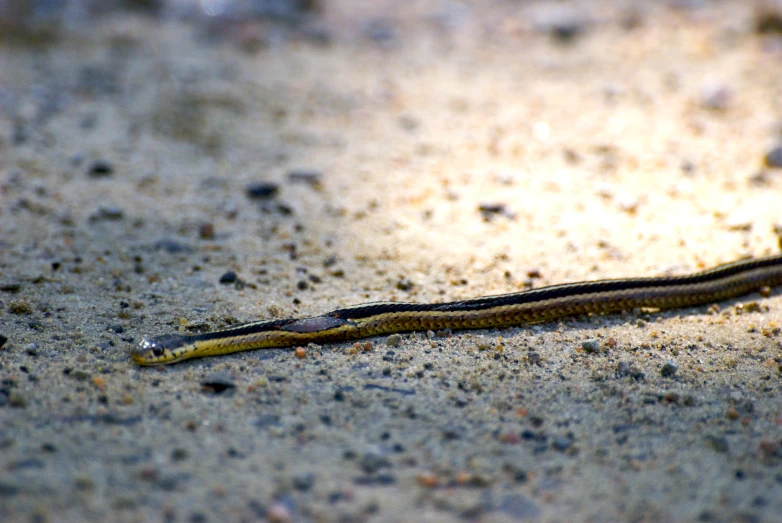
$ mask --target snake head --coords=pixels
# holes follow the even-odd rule
[[[131,350],[131,357],[136,364],[144,366],[161,365],[176,361],[177,356],[174,351],[185,343],[185,338],[180,335],[167,335],[149,339],[143,339],[137,348]]]

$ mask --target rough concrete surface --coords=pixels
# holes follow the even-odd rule
[[[383,1],[307,2],[91,2],[0,2],[0,335],[8,339],[0,348],[0,521],[669,521],[782,522],[782,296],[756,294],[710,306],[575,318],[538,326],[464,332],[416,333],[293,350],[254,351],[141,369],[127,355],[145,336],[210,330],[254,319],[316,315],[349,304],[379,300],[446,301],[580,280],[689,273],[729,261],[778,252],[782,174],[772,153],[782,138],[782,7],[772,2],[659,2]]]

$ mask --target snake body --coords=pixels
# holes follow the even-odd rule
[[[742,260],[688,275],[679,276],[598,280],[550,286],[516,293],[481,297],[445,303],[422,303],[376,302],[341,308],[317,317],[250,322],[211,332],[190,335],[172,334],[143,340],[130,354],[138,365],[161,365],[199,357],[219,355],[254,349],[299,346],[311,343],[328,343],[410,331],[450,329],[454,330],[495,328],[547,322],[578,314],[603,314],[638,308],[672,309],[711,303],[782,285],[782,254],[762,258]]]

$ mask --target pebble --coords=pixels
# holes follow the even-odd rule
[[[2,348],[8,340],[9,339],[5,336],[1,334],[0,335],[0,348]]]
[[[782,168],[782,145],[778,145],[773,148],[765,155],[764,159],[764,163],[767,167],[772,168]]]
[[[402,336],[399,334],[393,334],[389,336],[388,337],[386,341],[387,345],[391,347],[396,347],[400,345],[402,341]],[[2,346],[2,343],[0,343],[0,346]]]
[[[311,473],[306,473],[304,474],[294,475],[292,479],[293,487],[297,490],[304,492],[311,490],[314,484],[315,480],[315,476]]]
[[[396,288],[403,291],[408,291],[412,290],[415,285],[410,279],[406,278],[401,278],[396,284]]]
[[[729,108],[733,95],[731,90],[727,86],[719,84],[711,84],[703,87],[701,92],[700,101],[703,108],[715,111],[724,111]]]
[[[364,472],[368,474],[373,474],[379,471],[381,468],[390,467],[391,465],[387,458],[378,450],[368,450],[361,458],[359,465]]]
[[[563,436],[558,436],[553,439],[552,444],[552,448],[558,451],[563,452],[567,451],[571,447],[573,442],[570,438]]]
[[[676,374],[678,370],[678,365],[672,360],[667,361],[661,368],[660,373],[662,377],[672,377]]]
[[[236,385],[233,379],[225,373],[217,372],[208,375],[200,382],[203,392],[207,394],[222,394],[226,392],[230,393],[236,390]]]
[[[248,198],[253,199],[270,199],[277,195],[279,188],[277,184],[269,182],[258,182],[247,185],[245,191]]]
[[[292,183],[303,183],[315,188],[320,187],[322,180],[322,174],[320,171],[312,170],[293,170],[288,173],[287,176],[288,181]]]
[[[220,277],[219,282],[220,284],[224,284],[225,285],[233,283],[237,281],[237,274],[233,271],[227,271]]]
[[[535,364],[540,363],[542,359],[540,354],[536,352],[528,352],[528,353],[527,357],[529,362]]]
[[[727,439],[723,436],[718,436],[708,435],[706,439],[707,444],[712,447],[715,451],[719,452],[724,453],[728,452],[729,448]]]
[[[207,240],[215,238],[215,231],[214,224],[210,223],[203,223],[199,225],[199,238]]]
[[[18,292],[21,288],[21,283],[17,282],[0,282],[0,291],[5,292]]]
[[[33,356],[37,355],[38,351],[38,347],[37,344],[33,343],[29,343],[29,344],[25,346],[25,352],[29,355]],[[2,346],[3,341],[0,336],[0,346]]]
[[[89,218],[90,221],[116,221],[124,219],[124,212],[121,208],[114,206],[100,206]]]
[[[112,175],[114,171],[114,167],[110,162],[103,160],[97,160],[91,164],[88,170],[88,174],[90,177],[97,178],[107,177]]]
[[[582,342],[582,349],[588,353],[597,353],[600,349],[600,345],[597,339],[587,339]]]
[[[188,253],[193,251],[193,248],[186,244],[176,241],[176,240],[164,238],[159,240],[155,243],[153,247],[157,250],[164,250],[170,254],[183,253]]]

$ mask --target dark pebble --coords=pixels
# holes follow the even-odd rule
[[[315,480],[315,476],[311,473],[304,473],[306,474],[295,475],[292,479],[293,487],[297,490],[304,492],[311,490],[314,484]]]
[[[89,218],[90,221],[116,221],[124,219],[124,212],[121,208],[114,206],[100,206]]]
[[[314,170],[295,170],[288,173],[287,178],[290,183],[301,183],[309,185],[313,187],[320,187],[322,180],[322,173]]]
[[[527,440],[533,440],[537,439],[537,437],[536,433],[529,429],[526,429],[522,431],[520,435],[522,439]]]
[[[13,462],[7,467],[11,470],[39,469],[44,469],[44,463],[37,459],[32,458]]]
[[[0,348],[3,347],[8,340],[9,339],[5,336],[1,334],[0,335]]]
[[[356,485],[363,486],[386,486],[396,484],[396,478],[393,474],[384,473],[386,474],[370,475],[357,477],[353,480]]]
[[[464,431],[461,427],[454,425],[448,425],[442,429],[443,439],[448,440],[454,440],[461,439]]]
[[[391,466],[390,462],[382,455],[378,452],[374,451],[367,451],[362,457],[359,463],[359,465],[364,472],[368,474],[373,474],[382,468]]]
[[[120,334],[124,332],[124,328],[122,325],[118,324],[113,324],[115,325],[110,325],[107,327],[107,331],[112,332],[116,334]]]
[[[502,203],[483,203],[479,205],[479,211],[484,214],[500,214],[505,212],[506,208],[506,204]]]
[[[105,177],[111,176],[114,171],[114,167],[110,162],[103,160],[99,160],[92,163],[89,168],[88,172],[89,176],[96,178]]]
[[[221,284],[229,284],[233,283],[237,281],[237,274],[233,271],[228,271],[221,276],[219,280],[220,285]]]
[[[177,448],[172,451],[171,457],[172,461],[182,461],[186,459],[189,455],[188,451],[185,449],[181,448]]]
[[[192,247],[186,244],[177,241],[172,239],[160,239],[154,245],[155,250],[163,250],[167,252],[172,254],[179,253],[188,253],[193,251]]]
[[[297,282],[297,289],[300,290],[305,290],[308,288],[308,284],[307,281],[303,280],[301,280]]]
[[[277,206],[277,211],[282,215],[287,216],[292,215],[294,211],[292,207],[290,205],[280,202]]]
[[[755,16],[755,32],[762,34],[782,34],[782,12],[774,8],[774,4],[772,3],[767,4],[759,3]]]
[[[247,196],[251,199],[268,199],[277,195],[279,188],[277,184],[269,182],[256,182],[246,186],[245,191]]]
[[[678,370],[678,365],[672,360],[667,361],[661,368],[660,373],[662,377],[674,377]]]
[[[21,288],[21,283],[15,282],[0,282],[0,291],[5,292],[18,292]]]
[[[20,489],[15,485],[7,483],[0,482],[0,497],[10,497],[15,495],[19,493]]]
[[[715,436],[711,435],[706,437],[706,441],[714,450],[718,452],[725,453],[729,451],[729,447],[727,439],[723,436]]]
[[[88,372],[81,370],[74,370],[68,375],[71,377],[79,381],[86,381],[90,379],[92,375]]]
[[[232,379],[227,374],[218,372],[209,375],[200,382],[203,392],[207,394],[222,394],[228,392],[230,393],[235,391],[236,385]]]
[[[345,395],[343,391],[341,390],[337,390],[334,394],[334,400],[340,402],[344,402],[345,400]]]
[[[10,393],[7,389],[0,389],[0,408],[4,407],[9,403]]]
[[[767,153],[764,158],[764,163],[767,167],[774,168],[782,168],[782,146],[776,146]]]
[[[553,439],[552,444],[552,448],[558,451],[563,452],[568,450],[572,446],[572,442],[570,438],[563,436],[558,436]]]
[[[273,414],[261,414],[256,420],[254,424],[257,427],[262,428],[266,428],[274,426],[280,426],[280,416]]]
[[[213,239],[215,236],[215,229],[213,223],[204,223],[199,226],[199,237],[202,239]]]
[[[415,284],[409,279],[407,278],[403,278],[398,281],[396,285],[397,289],[404,291],[410,291],[414,288]]]
[[[57,450],[55,445],[51,443],[44,443],[41,445],[41,449],[43,452],[50,453],[55,453]]]

